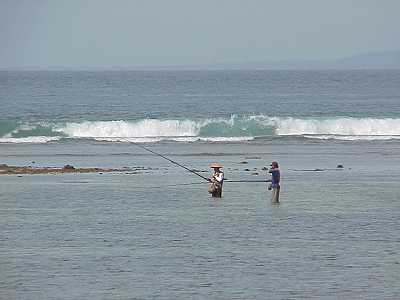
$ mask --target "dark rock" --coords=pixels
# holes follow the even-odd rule
[[[64,166],[63,169],[72,170],[76,168],[71,165],[68,164]]]
[[[339,164],[338,166],[337,164],[337,168],[343,168],[343,165]]]

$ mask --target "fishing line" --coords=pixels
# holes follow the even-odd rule
[[[210,183],[210,179],[190,169],[185,166],[180,164],[173,160],[167,157],[148,148],[138,144],[133,144],[153,154],[165,159],[174,164],[200,177]],[[233,183],[256,183],[265,182],[269,182],[271,181],[263,180],[224,180],[224,182]],[[176,186],[187,185],[190,185],[194,183],[190,183],[188,184],[177,184]],[[175,186],[174,184],[169,186]]]
[[[269,182],[271,181],[263,180],[224,180],[224,184],[225,182],[232,183],[256,183],[265,182]]]
[[[210,182],[210,179],[188,168],[187,167],[180,164],[165,156],[150,149],[138,144],[135,144],[136,146],[141,148],[151,153],[161,157],[178,166],[185,169],[186,170],[200,177],[208,182]]]

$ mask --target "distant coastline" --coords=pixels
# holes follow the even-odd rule
[[[12,67],[0,66],[0,71],[197,71],[228,70],[381,70],[400,70],[400,50],[378,52],[363,53],[332,60],[316,60],[310,59],[300,60],[260,61],[234,62],[219,62],[207,64],[175,65],[158,65],[150,66],[146,65],[132,66],[107,65],[101,66],[46,66],[48,67],[38,66]]]

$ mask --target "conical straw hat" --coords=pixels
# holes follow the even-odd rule
[[[212,168],[223,168],[223,166],[221,164],[217,163],[213,163],[209,166]]]

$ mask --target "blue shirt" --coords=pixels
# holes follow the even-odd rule
[[[278,169],[271,169],[270,168],[269,173],[271,173],[272,178],[271,179],[271,184],[272,188],[275,188],[280,187],[280,170]]]

